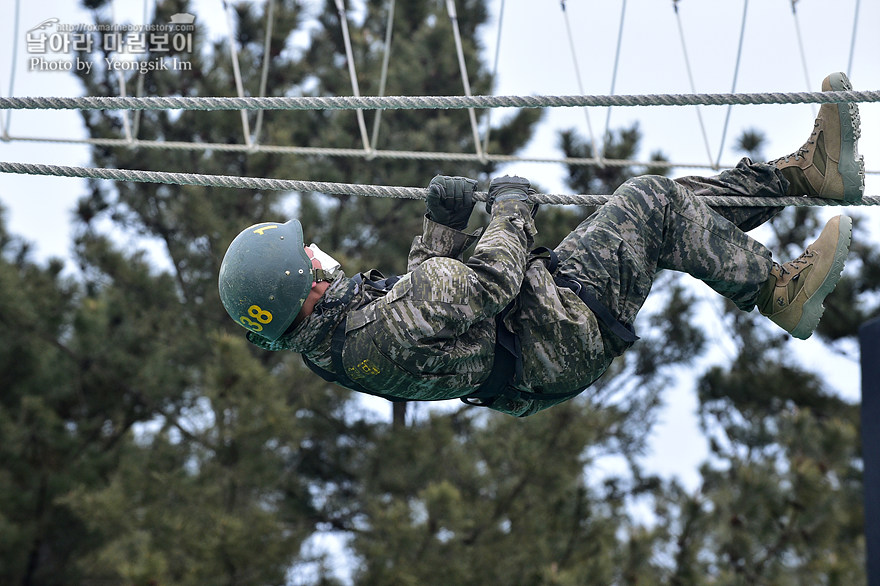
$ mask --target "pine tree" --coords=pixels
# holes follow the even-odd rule
[[[96,536],[87,530],[83,521],[58,499],[77,486],[100,486],[100,478],[114,468],[114,446],[125,439],[123,407],[108,403],[105,396],[84,397],[81,393],[83,378],[97,373],[83,368],[89,357],[76,353],[67,342],[73,319],[78,286],[62,276],[63,262],[53,259],[44,268],[33,263],[27,243],[6,233],[3,212],[0,207],[0,389],[0,514],[0,582],[7,584],[62,584],[78,575],[64,571],[73,561],[96,545]]]

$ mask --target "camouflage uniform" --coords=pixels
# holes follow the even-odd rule
[[[496,315],[513,302],[504,322],[522,341],[522,397],[506,397],[491,404],[492,409],[518,416],[527,416],[565,399],[537,399],[530,394],[576,393],[591,385],[630,344],[612,333],[571,289],[557,286],[544,261],[529,254],[536,231],[528,204],[512,200],[495,203],[490,223],[467,261],[461,261],[464,250],[478,238],[425,219],[423,234],[415,239],[409,255],[408,272],[386,293],[363,286],[354,288],[350,279],[338,275],[315,310],[294,331],[273,344],[251,333],[250,340],[266,349],[291,349],[302,353],[325,371],[335,372],[330,350],[332,333],[345,317],[345,339],[342,363],[348,377],[370,392],[411,400],[456,399],[470,394],[487,379],[495,358]],[[709,208],[697,195],[784,196],[788,183],[772,166],[743,160],[736,168],[713,177],[667,178],[647,175],[624,182],[610,201],[579,225],[555,250],[560,260],[556,275],[579,281],[623,325],[631,327],[650,290],[655,274],[662,268],[688,272],[747,311],[753,308],[761,284],[767,280],[771,266],[771,252],[744,233],[775,215],[782,208]]]

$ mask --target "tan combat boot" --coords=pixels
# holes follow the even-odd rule
[[[841,215],[833,218],[828,222],[817,240],[798,258],[782,265],[774,263],[768,281],[763,285],[758,297],[757,306],[760,312],[795,337],[801,339],[807,339],[816,327],[825,309],[823,303],[826,296],[834,289],[840,278],[851,241],[852,222],[849,217]]]
[[[850,203],[860,201],[864,188],[864,160],[858,153],[857,143],[860,136],[860,119],[857,103],[829,103],[822,105],[815,121],[813,131],[808,141],[794,153],[771,162],[777,167],[790,182],[789,195],[804,195],[834,199]],[[841,72],[827,76],[822,84],[822,91],[850,91],[852,87],[846,75]]]

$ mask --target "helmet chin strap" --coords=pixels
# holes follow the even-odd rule
[[[319,282],[328,281],[332,280],[329,273],[323,269],[319,268],[312,268],[313,282],[313,286]]]

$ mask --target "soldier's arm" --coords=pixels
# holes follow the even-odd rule
[[[531,214],[532,205],[524,201],[512,200],[496,202],[491,210],[492,218],[486,230],[477,243],[475,250],[465,264],[475,272],[478,281],[488,294],[484,302],[495,307],[488,312],[498,313],[519,293],[524,275],[529,251],[533,246],[537,231]]]
[[[480,236],[474,252],[465,264],[471,269],[477,289],[473,294],[480,299],[471,300],[480,305],[480,313],[496,315],[518,294],[522,281],[529,251],[533,244],[536,231],[532,215],[532,205],[526,201],[528,181],[521,178],[505,177],[493,180],[490,185],[489,198],[490,222],[484,233]],[[462,253],[477,237],[456,229],[445,226],[426,217],[423,235],[414,241],[409,259],[408,271],[412,272],[428,258],[440,256],[461,260]]]
[[[457,230],[433,221],[425,216],[423,224],[423,233],[414,239],[409,253],[407,271],[411,272],[423,262],[431,257],[447,257],[462,260],[463,252],[478,239],[482,230],[478,230],[472,234]]]

